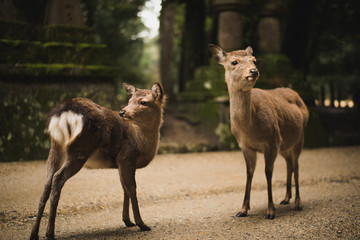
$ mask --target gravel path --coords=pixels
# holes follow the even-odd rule
[[[267,198],[263,156],[259,154],[251,195],[251,210],[246,218],[234,217],[241,208],[246,180],[245,163],[241,152],[224,152],[158,155],[148,167],[137,171],[138,196],[142,218],[146,224],[153,229],[149,232],[142,232],[137,228],[126,228],[121,219],[122,199],[122,191],[117,170],[98,169],[98,170],[83,169],[65,184],[59,204],[55,232],[58,239],[241,239],[360,239],[360,147],[346,147],[342,148],[328,148],[312,150],[304,150],[300,158],[300,191],[304,209],[300,213],[294,210],[294,200],[288,205],[278,205],[285,195],[286,162],[280,157],[276,160],[273,181],[273,194],[276,210],[276,217],[273,221],[265,219]],[[44,161],[22,163],[0,163],[0,239],[28,239],[46,176]],[[40,229],[40,239],[44,239],[48,213],[47,207]]]

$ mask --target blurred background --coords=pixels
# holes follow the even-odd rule
[[[57,104],[72,97],[86,97],[104,106],[119,110],[127,103],[127,97],[122,87],[122,82],[128,82],[139,88],[150,88],[155,81],[161,81],[168,97],[159,153],[228,150],[238,149],[236,141],[230,132],[228,96],[222,67],[212,60],[208,48],[209,43],[219,44],[226,52],[252,46],[261,75],[255,87],[262,88],[289,87],[299,92],[309,108],[310,120],[305,132],[305,147],[309,148],[329,146],[360,145],[360,82],[359,78],[360,34],[360,1],[351,0],[124,0],[0,0],[0,162],[46,159],[50,145],[46,129],[47,113]]]

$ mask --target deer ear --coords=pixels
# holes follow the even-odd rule
[[[213,44],[209,44],[209,49],[212,54],[212,56],[218,63],[223,65],[226,59],[227,55],[228,54],[224,51],[218,46]]]
[[[127,92],[128,96],[130,97],[135,93],[137,89],[132,85],[125,83],[123,83],[123,86]]]
[[[152,94],[155,99],[160,102],[162,102],[164,98],[164,91],[162,86],[161,83],[157,82],[152,86]]]
[[[248,54],[253,55],[253,50],[251,46],[248,46],[245,50]]]

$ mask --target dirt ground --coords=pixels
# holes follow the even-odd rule
[[[65,184],[59,204],[55,233],[58,239],[217,239],[360,239],[360,147],[345,147],[304,150],[300,158],[300,191],[304,209],[300,212],[294,211],[294,200],[288,205],[279,205],[285,194],[285,184],[286,170],[285,161],[280,157],[276,160],[273,181],[273,193],[276,210],[276,218],[272,220],[265,219],[267,198],[263,156],[259,154],[251,194],[251,210],[246,218],[235,217],[242,204],[246,178],[245,165],[241,151],[186,154],[170,154],[157,156],[149,166],[137,172],[138,195],[141,214],[144,221],[153,231],[141,232],[137,227],[126,228],[122,220],[122,191],[117,171],[101,169],[95,170],[83,169]],[[22,163],[0,163],[0,239],[28,239],[35,219],[38,203],[45,181],[45,161]],[[40,229],[40,239],[44,239],[48,213],[47,207]]]

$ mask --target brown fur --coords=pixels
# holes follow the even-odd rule
[[[272,219],[275,217],[275,210],[272,198],[272,191],[271,184],[274,162],[279,152],[285,159],[287,164],[287,189],[285,198],[280,204],[288,204],[291,197],[291,186],[292,172],[294,175],[296,188],[295,209],[300,210],[302,209],[299,191],[299,185],[298,158],[302,150],[304,137],[304,129],[307,123],[309,115],[308,111],[304,103],[298,94],[294,91],[288,88],[279,88],[271,90],[252,89],[260,75],[255,64],[256,60],[252,53],[251,46],[244,50],[240,50],[227,53],[223,51],[220,47],[210,44],[209,47],[216,61],[224,66],[225,70],[225,78],[228,88],[230,100],[230,111],[231,129],[237,140],[245,158],[247,170],[247,179],[246,188],[243,205],[241,211],[236,215],[240,217],[247,216],[250,205],[250,195],[252,179],[256,163],[256,152],[260,152],[264,153],[265,161],[265,170],[268,188],[268,199],[267,218]]]
[[[137,89],[133,86],[126,84],[124,86],[130,97],[129,103],[120,113],[98,105],[85,98],[76,98],[65,102],[55,107],[49,114],[49,129],[51,141],[51,147],[47,163],[47,179],[43,194],[40,200],[37,218],[31,234],[31,239],[38,239],[39,226],[46,202],[50,195],[50,215],[46,235],[48,239],[54,239],[54,233],[56,212],[61,190],[66,181],[80,170],[88,160],[90,167],[118,167],[121,183],[124,191],[123,214],[123,220],[128,227],[135,226],[129,219],[129,200],[131,200],[136,225],[145,231],[150,229],[143,221],[140,215],[136,192],[135,171],[148,165],[156,153],[160,136],[159,132],[162,122],[165,97],[160,83],[155,83],[152,90],[145,90]],[[82,131],[72,139],[68,137],[76,133],[77,129]],[[81,118],[83,122],[79,121],[74,121]]]

